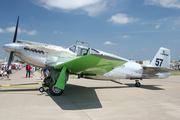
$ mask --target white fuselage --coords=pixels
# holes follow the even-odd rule
[[[15,43],[7,44],[3,46],[4,50],[5,50],[10,53],[12,51],[13,51],[15,56],[16,56],[25,62],[32,65],[43,68],[54,69],[54,66],[60,64],[77,58],[77,52],[73,52],[70,48],[65,48],[58,46],[40,43],[25,41],[18,41],[18,43]],[[100,55],[101,54],[112,57],[121,59],[125,61],[127,61],[128,62],[124,64],[120,66],[119,66],[108,72],[103,75],[99,75],[89,76],[85,75],[84,77],[92,78],[97,79],[142,79],[149,78],[147,79],[158,78],[167,78],[171,74],[167,73],[148,74],[144,74],[142,65],[139,64],[120,57],[101,51],[97,50],[95,51],[98,51]],[[76,50],[73,51],[77,51],[77,47],[76,45]]]
[[[138,79],[161,79],[166,78],[170,76],[170,73],[168,72],[164,73],[150,74],[145,74],[143,73],[143,69],[142,65],[131,61],[128,61],[128,62],[110,71],[103,75],[89,76],[86,75],[87,78],[100,79],[114,80],[117,79],[133,79],[131,80]]]

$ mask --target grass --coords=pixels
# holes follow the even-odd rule
[[[171,72],[171,76],[176,75],[180,75],[180,70],[176,70],[178,71]]]

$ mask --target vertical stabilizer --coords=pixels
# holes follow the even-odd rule
[[[151,62],[150,65],[151,66],[161,67],[170,68],[170,50],[166,48],[161,47]]]

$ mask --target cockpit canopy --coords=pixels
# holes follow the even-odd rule
[[[83,56],[89,54],[99,54],[99,51],[95,49],[89,47],[89,44],[84,42],[78,41],[75,43],[77,44],[70,47],[69,46],[69,50],[77,54],[77,56]]]

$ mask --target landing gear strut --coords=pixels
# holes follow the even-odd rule
[[[140,80],[135,80],[136,83],[135,84],[136,87],[140,87],[141,85],[139,81]]]
[[[51,95],[55,96],[59,96],[63,94],[65,87],[66,82],[67,82],[69,77],[69,73],[67,69],[67,67],[63,67],[63,68],[60,72],[58,71],[53,71],[51,75],[51,76],[48,77],[44,79],[45,84],[44,85],[44,86],[39,88],[39,91],[42,92],[46,92],[46,89],[48,89],[51,94]]]

